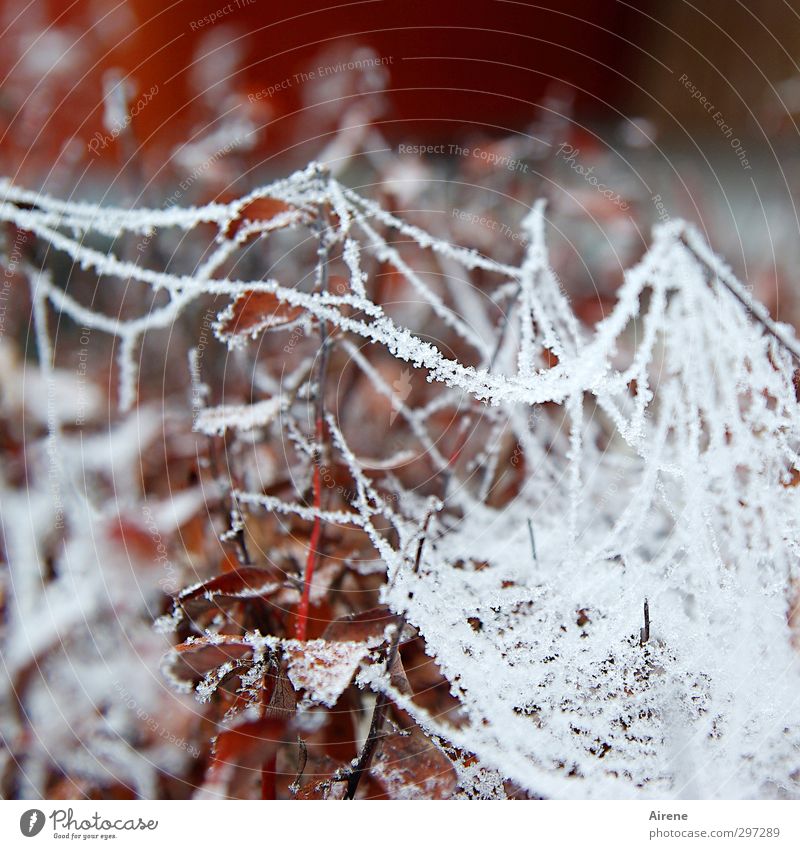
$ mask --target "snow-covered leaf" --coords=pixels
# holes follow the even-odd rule
[[[366,642],[337,642],[321,639],[308,641],[294,648],[288,649],[288,676],[296,690],[303,690],[311,702],[333,707],[341,694],[349,685],[358,667],[371,651],[370,645]]]

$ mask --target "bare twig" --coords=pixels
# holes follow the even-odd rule
[[[230,508],[225,518],[229,525],[229,530],[223,533],[220,539],[224,541],[233,540],[237,548],[237,557],[241,565],[253,565],[246,542],[246,534],[241,511],[235,493],[235,488],[229,464],[228,473],[227,494],[230,499]],[[218,459],[215,438],[208,436],[209,450],[209,462],[214,481],[218,483],[221,477]],[[225,494],[223,486],[223,494],[220,500],[220,507],[224,512]],[[228,456],[227,442],[223,437],[223,444],[225,448],[225,455]],[[234,527],[233,516],[239,519],[239,527]]]
[[[235,529],[235,539],[238,551],[240,563],[243,565],[252,565],[252,560],[249,553],[246,540],[246,533],[243,519],[238,500],[232,490],[231,495],[232,508],[238,521],[237,527]]]
[[[434,510],[432,506],[426,515],[424,522],[420,539],[418,543],[413,570],[414,574],[418,573],[421,562],[422,553],[427,534],[428,529]]]
[[[369,769],[376,747],[381,736],[390,699],[384,692],[380,692],[377,696],[367,738],[363,746],[356,764],[349,773],[345,799],[350,800],[354,799],[360,782],[365,772]],[[398,653],[400,640],[405,623],[405,617],[398,615],[396,629],[387,657],[387,670],[390,674]]]
[[[643,610],[644,620],[644,627],[640,629],[640,646],[644,646],[650,639],[650,625],[649,606],[647,598],[645,598]]]
[[[531,545],[532,554],[534,562],[538,562],[535,542],[534,531],[532,521],[529,517],[527,521]]]

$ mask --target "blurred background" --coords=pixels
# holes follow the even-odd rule
[[[784,280],[797,265],[797,112],[800,108],[800,5],[793,0],[672,2],[465,0],[366,0],[346,3],[298,2],[287,5],[258,0],[182,0],[166,5],[149,0],[79,0],[69,4],[44,0],[27,5],[2,2],[2,51],[0,55],[0,149],[4,173],[20,184],[78,198],[112,197],[117,203],[182,204],[233,195],[320,158],[355,186],[379,183],[396,209],[472,209],[490,214],[498,192],[520,199],[517,220],[501,221],[511,229],[535,197],[548,196],[552,221],[579,241],[584,254],[562,245],[568,276],[599,308],[616,281],[603,279],[641,253],[653,223],[681,216],[694,221],[773,310],[795,319],[794,287]],[[454,238],[486,239],[469,221],[446,222]],[[460,182],[483,189],[458,200]],[[418,144],[429,145],[431,152],[407,151]],[[431,186],[432,174],[450,186]]]

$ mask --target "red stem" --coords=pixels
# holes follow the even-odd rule
[[[277,753],[273,753],[263,762],[261,773],[261,800],[276,800],[276,784],[275,777],[276,759]]]

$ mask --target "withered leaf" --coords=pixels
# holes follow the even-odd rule
[[[164,673],[179,685],[193,684],[213,670],[230,661],[238,663],[253,653],[253,646],[239,637],[228,635],[215,635],[215,638],[202,637],[177,645],[167,656],[163,665]]]
[[[450,798],[456,787],[458,778],[450,759],[416,726],[409,732],[391,734],[383,738],[375,755],[370,771],[372,775],[385,789],[391,799],[429,799],[438,800]]]
[[[349,685],[362,660],[368,655],[371,649],[369,643],[364,641],[354,642],[330,641],[322,639],[308,641],[302,645],[287,650],[289,678],[296,689],[305,691],[312,702],[331,707],[335,705],[341,694]]]
[[[223,339],[238,336],[256,336],[259,332],[281,329],[296,323],[303,316],[303,311],[300,307],[287,304],[279,300],[277,296],[269,292],[247,291],[236,298],[220,323],[219,330]]]
[[[272,761],[285,734],[287,722],[283,717],[265,717],[240,723],[235,727],[222,731],[217,738],[211,759],[201,791],[201,795],[243,798],[254,795],[253,791],[264,767]]]
[[[192,618],[212,608],[223,609],[233,603],[244,599],[267,598],[281,589],[284,585],[283,576],[278,570],[252,566],[242,566],[190,587],[181,592],[175,599],[175,610],[183,612],[187,618]]]
[[[393,624],[399,624],[400,618],[385,606],[380,606],[363,612],[346,616],[335,620],[328,625],[323,634],[322,639],[330,641],[356,642],[365,641],[377,646],[382,641],[387,627]]]

